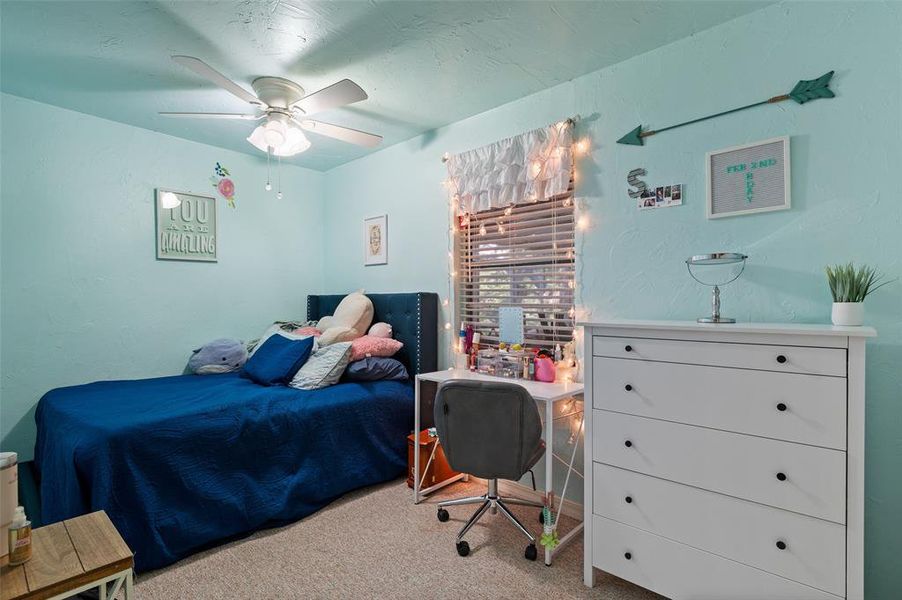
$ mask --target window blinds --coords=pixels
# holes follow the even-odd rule
[[[458,231],[455,237],[456,299],[458,323],[471,324],[481,335],[483,343],[498,344],[498,308],[506,306],[522,307],[524,311],[524,335],[527,346],[548,348],[571,341],[574,328],[575,260],[575,220],[572,179],[567,192],[542,201],[486,210],[458,216]]]

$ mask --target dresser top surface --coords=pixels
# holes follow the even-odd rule
[[[874,337],[878,334],[874,328],[867,326],[852,327],[823,324],[775,323],[723,323],[713,324],[690,321],[642,320],[610,320],[594,322],[581,322],[577,325],[588,328],[642,330],[711,332],[765,334],[780,334],[854,337]]]

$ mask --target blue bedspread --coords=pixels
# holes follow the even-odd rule
[[[36,414],[38,434],[35,460],[41,475],[42,515],[45,524],[104,508],[134,553],[138,571],[162,567],[200,549],[259,528],[289,522],[311,514],[349,490],[399,477],[406,471],[406,437],[413,423],[413,391],[410,384],[397,382],[344,383],[313,392],[281,387],[263,387],[233,374],[102,382],[52,390],[41,399]]]

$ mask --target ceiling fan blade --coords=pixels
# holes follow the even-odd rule
[[[174,55],[172,60],[210,81],[241,99],[255,105],[265,105],[257,97],[220,73],[198,58],[188,56]]]
[[[364,100],[368,98],[366,92],[355,83],[347,78],[316,92],[309,94],[292,106],[299,108],[306,114],[312,114]]]
[[[331,124],[312,120],[300,120],[294,119],[303,129],[315,133],[357,145],[368,147],[374,147],[380,144],[383,138],[381,136]]]
[[[257,120],[261,119],[266,115],[254,115],[231,113],[214,113],[192,112],[161,112],[157,114],[168,117],[189,118],[222,119],[245,120]]]

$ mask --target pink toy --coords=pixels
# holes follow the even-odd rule
[[[292,333],[295,335],[311,335],[315,337],[318,337],[322,335],[322,331],[314,327],[308,326],[295,329]]]
[[[368,334],[370,336],[384,338],[392,338],[392,327],[390,324],[382,322],[377,322],[370,327]]]
[[[556,370],[554,362],[550,357],[540,356],[535,358],[535,380],[543,382],[555,382]]]

